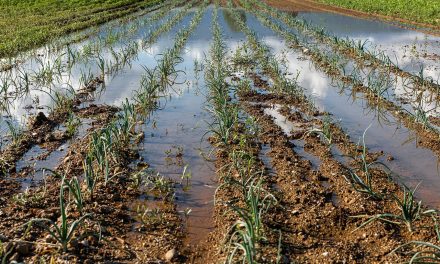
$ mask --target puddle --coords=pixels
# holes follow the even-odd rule
[[[274,104],[269,107],[264,109],[264,113],[274,118],[274,120],[275,124],[279,126],[288,137],[290,137],[294,131],[298,131],[302,130],[300,124],[296,124],[290,121],[285,117],[281,114],[280,115],[279,111],[281,107],[280,105]]]
[[[38,186],[43,182],[45,175],[44,169],[49,169],[54,170],[57,165],[61,160],[66,155],[72,140],[68,140],[63,143],[56,149],[48,153],[49,151],[37,145],[35,145],[23,155],[23,156],[16,164],[16,171],[18,172],[29,167],[32,169],[25,178],[20,178],[19,180],[21,183],[21,192],[32,186]],[[80,118],[80,124],[77,129],[77,134],[76,132],[75,138],[80,138],[84,137],[88,133],[87,129],[91,127],[92,119],[88,119]],[[61,125],[57,131],[65,131],[65,127]]]
[[[66,142],[59,147],[54,151],[51,152],[47,157],[43,159],[39,159],[38,156],[43,155],[48,151],[37,146],[39,145],[34,146],[17,162],[16,167],[17,172],[18,172],[28,167],[32,168],[32,171],[28,172],[25,178],[20,178],[19,180],[21,183],[21,192],[32,186],[37,186],[41,184],[44,180],[45,174],[44,169],[49,169],[53,170],[59,162],[67,153],[69,143]]]
[[[330,149],[330,150],[332,154],[333,158],[342,164],[347,167],[350,167],[351,158],[348,157],[344,155],[341,151],[336,145],[332,145]]]
[[[304,146],[305,142],[302,140],[292,140],[290,141],[294,146],[294,151],[301,157],[306,160],[309,160],[311,164],[311,168],[316,171],[320,168],[319,167],[322,163],[322,161],[316,156],[306,151],[305,152]]]

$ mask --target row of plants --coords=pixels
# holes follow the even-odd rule
[[[374,180],[370,168],[382,166],[376,162],[371,162],[367,161],[367,151],[364,138],[361,145],[362,153],[359,157],[353,157],[357,160],[360,160],[359,169],[349,169],[350,176],[347,180],[357,192],[366,194],[370,199],[386,199],[397,204],[400,209],[401,214],[387,213],[383,213],[372,216],[359,215],[355,217],[367,217],[368,219],[360,225],[360,228],[374,221],[379,220],[395,224],[407,226],[410,233],[413,229],[413,223],[423,217],[430,217],[437,218],[437,212],[434,210],[424,210],[420,201],[416,201],[414,194],[415,190],[411,190],[407,186],[403,185],[402,190],[402,197],[386,194],[380,194],[373,190]],[[259,43],[253,32],[248,29],[236,11],[234,17],[239,24],[240,24],[248,38],[248,43],[244,43],[251,48],[244,50],[253,50],[250,56],[257,59],[264,73],[269,75],[275,84],[271,88],[271,92],[292,95],[297,98],[302,96],[302,88],[290,89],[280,89],[276,86],[285,76],[281,71],[273,69],[279,69],[279,66],[266,66],[265,61],[270,61],[274,64],[277,64],[276,59],[270,56],[269,49]],[[321,121],[321,127],[316,127],[306,133],[306,135],[319,134],[326,144],[332,144],[332,137],[330,126],[334,126],[328,116]],[[436,258],[435,245],[426,242],[412,241],[407,244],[397,247],[396,251],[401,249],[409,245],[428,245],[428,251],[422,250],[414,254],[414,262],[429,259],[429,252],[435,252],[433,259]],[[246,61],[246,56],[236,52],[236,61]],[[304,105],[310,105],[309,112],[314,112],[315,108],[311,102]],[[432,229],[437,230],[438,226],[436,224]],[[232,3],[228,6],[232,9]],[[304,100],[308,99],[303,96]],[[295,93],[291,93],[292,89]],[[386,172],[388,168],[384,168]]]
[[[127,165],[134,157],[132,151],[137,143],[134,139],[140,133],[137,128],[155,107],[159,98],[175,84],[170,76],[176,74],[175,68],[180,61],[176,61],[189,36],[200,22],[208,1],[204,2],[197,10],[189,26],[180,30],[176,36],[174,46],[166,51],[154,69],[150,70],[146,68],[146,72],[138,90],[132,98],[136,99],[136,95],[149,93],[154,100],[146,101],[135,101],[131,103],[127,100],[123,105],[121,110],[114,119],[103,127],[93,132],[83,139],[87,144],[87,151],[84,155],[82,175],[60,175],[61,172],[53,172],[61,181],[59,196],[59,205],[61,218],[59,222],[44,218],[31,219],[27,224],[31,226],[38,226],[42,228],[53,238],[52,243],[58,244],[63,252],[69,251],[72,243],[89,235],[97,236],[101,239],[97,217],[90,210],[92,205],[107,187],[117,191],[115,184],[119,184],[118,178],[127,174]],[[2,251],[3,259],[7,259],[12,251]],[[150,178],[149,183],[160,181],[160,178],[156,179]],[[62,167],[68,171],[73,168]],[[130,179],[135,182],[135,176]],[[159,69],[168,69],[163,72]],[[147,73],[154,72],[153,76]],[[143,187],[137,185],[137,189]],[[146,109],[151,109],[147,113]]]
[[[371,102],[386,109],[398,119],[406,121],[410,127],[423,130],[421,135],[426,134],[425,138],[429,141],[438,137],[439,131],[435,126],[431,124],[429,117],[429,110],[424,110],[422,101],[425,99],[419,96],[419,102],[414,111],[410,111],[404,108],[398,106],[387,99],[385,95],[391,81],[389,76],[385,74],[379,74],[373,73],[366,75],[360,74],[361,70],[356,68],[350,73],[346,72],[344,63],[341,63],[341,57],[337,54],[330,54],[324,53],[318,46],[308,47],[306,53],[312,60],[331,77],[339,81],[343,87],[352,86],[354,91],[363,91],[368,95],[367,98]],[[253,12],[263,24],[272,29],[283,37],[297,49],[304,53],[303,46],[307,44],[300,42],[298,37],[284,29],[278,24],[274,22],[269,17]]]
[[[256,263],[272,261],[279,261],[280,257],[279,249],[274,251],[269,245],[268,234],[275,232],[267,227],[264,220],[271,207],[277,204],[277,200],[270,190],[264,171],[260,166],[257,155],[259,150],[257,146],[258,128],[255,124],[255,120],[249,117],[241,121],[239,107],[236,101],[231,100],[235,90],[227,81],[230,75],[227,48],[218,21],[218,6],[214,9],[212,25],[213,40],[205,66],[205,81],[209,90],[207,97],[208,110],[213,121],[208,127],[212,135],[210,141],[216,150],[219,186],[216,190],[214,202],[219,211],[225,211],[222,219],[228,219],[227,229],[220,252],[224,263]]]
[[[81,101],[88,100],[91,94],[96,91],[98,86],[105,88],[104,79],[104,74],[115,74],[119,71],[124,68],[126,64],[136,57],[139,50],[138,43],[134,41],[119,52],[114,51],[112,54],[114,61],[107,61],[105,62],[100,59],[99,66],[101,73],[99,77],[94,77],[92,72],[84,73],[82,71],[79,83],[80,87],[77,92],[72,86],[64,92],[59,90],[54,90],[53,95],[49,93],[53,105],[50,109],[49,119],[56,122],[58,120],[67,120],[65,123],[69,128],[72,122],[67,122],[73,118],[73,108],[77,105],[78,99]],[[9,171],[14,168],[14,162],[34,144],[30,143],[28,133],[35,133],[30,129],[26,130],[8,121],[6,121],[10,136],[6,137],[11,139],[9,143],[2,152],[2,167],[4,171]],[[171,18],[155,31],[160,33],[154,33],[157,37],[171,29],[171,25],[175,25],[179,21],[185,16],[193,2],[190,2],[175,16]],[[55,70],[49,66],[42,66],[44,79],[45,82],[48,78],[52,81],[55,77],[51,74],[56,71],[58,78],[62,78],[63,74],[61,63],[61,58],[57,59],[59,67]],[[29,83],[27,86],[26,92],[29,92]],[[64,119],[65,116],[72,117],[69,119]],[[12,156],[7,154],[14,152]],[[52,124],[51,128],[56,127]],[[149,43],[153,43],[152,39]]]
[[[277,9],[261,1],[255,1],[261,11],[285,22],[289,27],[294,28],[307,35],[311,35],[319,41],[330,44],[334,52],[339,52],[360,63],[360,65],[366,68],[373,66],[376,68],[380,68],[385,73],[393,73],[403,78],[408,78],[412,83],[406,83],[416,90],[424,91],[429,89],[438,95],[440,87],[437,80],[424,76],[423,65],[418,74],[407,72],[399,68],[384,51],[379,50],[377,47],[372,47],[368,48],[368,41],[355,40],[348,38],[341,38],[327,31],[321,27],[315,26],[303,19],[294,18],[288,14]],[[250,2],[246,1],[243,1],[244,5],[249,7]]]

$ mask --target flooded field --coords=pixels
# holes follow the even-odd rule
[[[79,40],[75,33],[64,39],[0,62],[0,109],[2,114],[0,156],[0,257],[4,263],[315,263],[439,263],[440,156],[440,37],[405,28],[398,24],[309,10],[280,10],[261,1],[179,1],[171,0],[100,26],[92,36]]]

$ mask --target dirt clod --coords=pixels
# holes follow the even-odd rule
[[[43,112],[39,112],[31,121],[31,127],[35,128],[40,126],[48,122],[49,121],[48,119]]]

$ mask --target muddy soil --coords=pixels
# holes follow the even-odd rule
[[[98,182],[93,193],[83,185],[83,204],[80,210],[72,195],[67,195],[67,186],[59,186],[76,178],[85,180],[85,159],[91,148],[92,135],[100,131],[116,119],[122,108],[87,100],[102,82],[102,78],[98,78],[82,89],[66,109],[47,116],[41,113],[31,120],[22,138],[2,151],[3,169],[7,176],[0,178],[0,238],[5,260],[29,263],[217,263],[226,261],[238,240],[236,230],[243,230],[243,224],[237,224],[246,205],[245,193],[249,186],[239,186],[244,177],[252,176],[261,181],[257,192],[273,199],[261,222],[261,237],[256,246],[258,254],[254,258],[260,263],[398,263],[407,261],[409,252],[393,251],[399,246],[413,240],[437,243],[437,213],[420,204],[420,213],[412,223],[405,222],[397,200],[407,195],[400,178],[378,162],[382,159],[393,160],[392,156],[384,156],[384,151],[372,151],[359,145],[356,138],[352,138],[336,123],[328,123],[325,119],[332,114],[311,107],[307,97],[271,92],[272,85],[270,73],[257,71],[257,65],[246,74],[233,74],[225,80],[232,87],[238,87],[241,80],[251,81],[250,90],[237,90],[228,102],[237,105],[240,110],[238,121],[231,129],[229,140],[224,144],[217,135],[187,131],[196,130],[197,122],[204,118],[201,100],[185,99],[189,95],[173,91],[177,94],[152,105],[152,109],[161,105],[160,110],[142,117],[130,131],[128,139],[117,145],[119,155],[109,160],[108,175],[112,180],[108,182]],[[184,193],[180,171],[166,171],[162,157],[176,158],[177,168],[182,168],[185,151],[175,153],[166,148],[173,142],[167,140],[182,140],[189,135],[197,135],[211,144],[210,155],[191,157],[198,160],[203,158],[213,162],[216,172],[208,170],[200,172],[199,186],[194,192],[206,191],[205,183],[214,178],[217,184],[213,197],[212,214],[201,229],[189,228],[191,212],[182,212],[182,207],[191,203],[191,196]],[[371,104],[384,106],[401,119],[408,128],[418,132],[420,136],[419,144],[440,154],[439,138],[417,125],[397,108],[368,93],[363,87],[355,87],[352,92],[365,94]],[[66,150],[59,155],[53,170],[42,172],[43,178],[34,182],[24,191],[22,182],[37,172],[31,165],[18,168],[17,164],[34,146],[45,150],[33,160],[45,160],[61,146],[66,146]],[[67,246],[67,253],[62,253],[58,242],[48,233],[62,222],[64,205],[60,200],[60,191],[65,191],[61,199],[69,202],[66,209],[68,224],[84,216],[84,221]],[[88,121],[86,130],[69,137],[60,127],[70,111],[79,118]],[[296,2],[295,11],[320,10],[326,7],[310,1],[295,1],[283,2],[271,0],[267,2],[284,9]],[[356,191],[355,175],[363,179],[369,176],[374,179],[371,187],[374,192]],[[182,121],[184,116],[193,118],[190,129],[175,123]],[[189,234],[190,230],[204,230],[208,233],[197,236]],[[179,85],[191,87],[194,75]],[[385,213],[381,219],[367,223],[367,219]],[[198,47],[190,52],[205,54],[206,49]],[[182,108],[186,104],[194,104],[184,114]],[[236,34],[236,28],[231,27],[230,36]],[[176,132],[168,129],[170,125],[176,125]],[[366,171],[364,162],[373,165]],[[184,142],[188,148],[196,142]],[[173,108],[166,113],[160,112],[168,107]],[[47,219],[42,222],[31,219]]]

